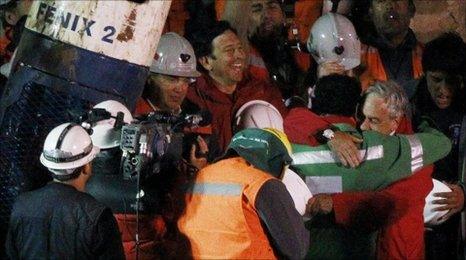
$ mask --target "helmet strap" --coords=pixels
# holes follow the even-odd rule
[[[69,131],[69,130],[75,126],[78,126],[74,123],[70,123],[67,127],[64,128],[57,141],[56,147],[55,148],[59,150],[61,149],[62,144],[65,137]]]

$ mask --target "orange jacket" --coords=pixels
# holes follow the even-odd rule
[[[295,13],[294,22],[298,30],[299,34],[300,41],[306,43],[309,35],[310,29],[316,20],[321,16],[322,6],[322,1],[299,0],[295,4]],[[311,61],[312,57],[306,53],[296,51],[294,54],[295,55],[295,59],[299,67],[302,71],[306,71],[310,69],[311,65]]]
[[[260,220],[255,207],[256,195],[265,182],[273,178],[268,174],[252,167],[243,158],[237,157],[220,161],[201,170],[197,176],[193,187],[186,196],[186,207],[185,214],[178,220],[178,226],[181,232],[187,236],[191,244],[192,256],[196,259],[276,259],[274,253]]]
[[[363,44],[361,50],[361,66],[364,70],[359,78],[361,82],[363,90],[364,91],[373,83],[376,81],[386,81],[388,80],[386,72],[377,48]],[[416,46],[412,52],[413,76],[416,79],[421,77],[423,72],[422,69],[422,64],[421,62],[423,49],[422,45],[418,42]]]
[[[175,32],[179,34],[180,35],[184,35],[185,27],[185,23],[188,18],[189,18],[189,14],[185,7],[186,3],[186,0],[174,0],[176,1],[172,1],[168,15],[166,19],[165,25],[163,31],[163,33],[170,32]]]

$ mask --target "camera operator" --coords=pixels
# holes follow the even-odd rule
[[[148,241],[146,249],[140,246],[140,259],[160,256],[171,258],[183,255],[182,245],[185,240],[178,230],[176,223],[177,219],[183,210],[183,194],[180,190],[188,180],[193,173],[207,165],[207,155],[209,149],[203,137],[209,136],[211,132],[210,127],[201,127],[176,131],[174,125],[166,124],[174,130],[170,134],[169,143],[165,143],[164,154],[158,159],[153,159],[148,166],[141,179],[141,184],[144,194],[141,201],[153,201],[143,206],[142,215],[148,219],[139,220],[140,232],[147,227],[155,231],[151,237],[152,241]],[[189,86],[200,74],[196,69],[196,58],[192,47],[186,39],[175,33],[165,33],[161,38],[152,64],[150,68],[150,75],[148,79],[141,99],[136,108],[136,115],[146,114],[150,112],[157,114],[162,114],[180,118],[185,117],[181,109],[181,104],[184,100]],[[124,247],[128,259],[134,255],[135,248]],[[151,120],[151,113],[146,119]]]
[[[194,51],[190,43],[184,38],[175,33],[165,33],[161,38],[152,64],[150,68],[150,75],[147,81],[142,95],[142,99],[138,102],[135,113],[137,115],[145,114],[156,111],[168,112],[174,115],[182,115],[181,105],[185,99],[190,84],[195,82],[197,77],[201,75],[196,69],[197,63]],[[185,129],[184,133],[189,132],[194,134],[195,138],[191,136],[187,138],[185,134],[177,134],[185,137],[185,139],[190,139],[195,141],[197,145],[191,147],[187,147],[185,142],[184,157],[194,166],[199,169],[205,166],[207,162],[206,158],[206,154],[209,149],[204,138],[210,136],[211,132],[210,126],[206,127],[199,127],[195,129]],[[182,146],[172,145],[170,146],[179,148]],[[173,136],[172,141],[178,141]],[[196,157],[195,154],[202,155]]]
[[[172,200],[173,194],[173,189],[182,169],[180,165],[180,156],[166,149],[173,144],[180,147],[180,143],[173,140],[167,145],[166,134],[171,136],[175,139],[178,135],[169,130],[170,122],[161,122],[164,118],[152,123],[150,116],[142,121],[133,120],[130,111],[122,104],[111,99],[98,104],[81,120],[87,128],[92,127],[92,139],[96,146],[101,147],[101,152],[96,158],[92,168],[95,173],[86,186],[86,190],[101,202],[109,206],[115,214],[122,237],[123,245],[127,259],[152,259],[170,252],[180,252],[168,249],[165,245],[177,245],[168,236],[176,236],[176,227],[170,224],[175,210],[171,205],[179,205]],[[136,140],[135,153],[127,154],[127,129],[140,129],[147,122],[150,129],[144,134],[153,136],[144,141],[141,134],[131,136]],[[149,152],[152,156],[140,152],[141,142],[146,142],[152,147]],[[129,164],[129,171],[127,167],[127,161],[131,162],[135,158],[139,163]],[[168,131],[159,133],[154,128],[165,129]],[[162,151],[157,147],[160,142],[164,143]]]

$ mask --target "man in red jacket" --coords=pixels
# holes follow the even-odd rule
[[[410,177],[399,181],[380,191],[354,192],[347,192],[330,195],[320,194],[311,199],[308,206],[312,214],[325,214],[334,213],[336,223],[345,227],[372,230],[380,229],[377,245],[377,259],[422,259],[424,255],[424,228],[423,217],[424,199],[432,188],[431,174],[432,168],[426,167]],[[385,84],[376,84],[367,90],[363,109],[364,119],[361,126],[361,130],[372,130],[389,135],[394,133],[407,134],[413,132],[404,118],[407,100],[399,87],[394,84],[387,83]],[[296,126],[297,119],[302,122],[311,116],[307,115],[302,111],[298,114],[293,109],[285,120],[285,131],[292,125]],[[343,147],[339,153],[351,154],[346,151],[345,145],[338,144],[338,138],[332,138],[330,147]],[[292,142],[296,135],[296,130],[289,136]],[[320,121],[320,131],[325,123]]]
[[[197,26],[186,32],[186,37],[192,44],[203,75],[188,89],[187,98],[183,108],[185,111],[189,111],[192,107],[203,110],[208,110],[212,115],[212,126],[214,134],[219,137],[220,152],[223,152],[233,136],[232,121],[237,109],[247,102],[253,100],[264,100],[274,105],[284,117],[286,110],[280,92],[277,88],[265,82],[255,79],[245,74],[247,56],[239,39],[234,29],[230,27],[226,21],[213,22],[207,26]]]

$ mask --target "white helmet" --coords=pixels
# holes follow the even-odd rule
[[[346,15],[350,13],[352,6],[352,0],[337,0],[338,2],[338,6],[336,12],[336,13],[344,15]],[[322,14],[325,14],[331,12],[333,7],[333,2],[337,2],[334,0],[325,0],[323,1]]]
[[[92,129],[92,133],[91,137],[94,144],[102,149],[106,149],[116,147],[120,145],[121,133],[121,129],[115,127],[116,119],[118,112],[122,112],[124,116],[122,121],[126,124],[133,122],[133,118],[128,108],[119,102],[114,100],[108,100],[100,103],[94,106],[93,108],[99,108],[104,109],[111,114],[112,118],[106,119],[96,122]]]
[[[186,77],[199,77],[201,74],[196,70],[197,62],[196,57],[193,49],[190,43],[183,37],[173,32],[169,32],[161,36],[154,59],[150,67],[150,72],[168,75]]]
[[[342,15],[333,13],[327,13],[319,18],[312,27],[307,43],[308,49],[318,64],[330,61],[337,61],[348,70],[354,68],[360,64],[360,59],[361,45],[353,25],[347,18]]]
[[[84,128],[78,125],[71,123],[64,123],[54,128],[47,136],[45,140],[42,153],[40,157],[40,162],[47,168],[55,170],[64,170],[75,169],[85,165],[93,160],[99,151],[98,147],[93,145],[91,138]]]
[[[440,218],[447,214],[449,210],[439,211],[433,211],[433,209],[440,206],[440,204],[433,204],[432,202],[439,199],[438,197],[434,197],[433,195],[434,193],[443,192],[451,192],[452,190],[445,184],[435,179],[432,179],[433,183],[433,188],[429,194],[427,196],[425,200],[425,205],[423,214],[424,216],[424,223],[428,226],[433,226],[438,225],[444,222],[447,219],[440,220]]]
[[[312,194],[305,182],[301,178],[300,176],[293,171],[287,168],[283,174],[282,181],[285,185],[294,202],[295,207],[298,212],[302,215],[304,215],[306,211],[306,206],[309,199],[312,198]]]
[[[235,117],[236,129],[255,128],[274,128],[283,131],[283,119],[279,111],[271,104],[265,101],[261,100],[253,100],[244,104],[236,113]]]

